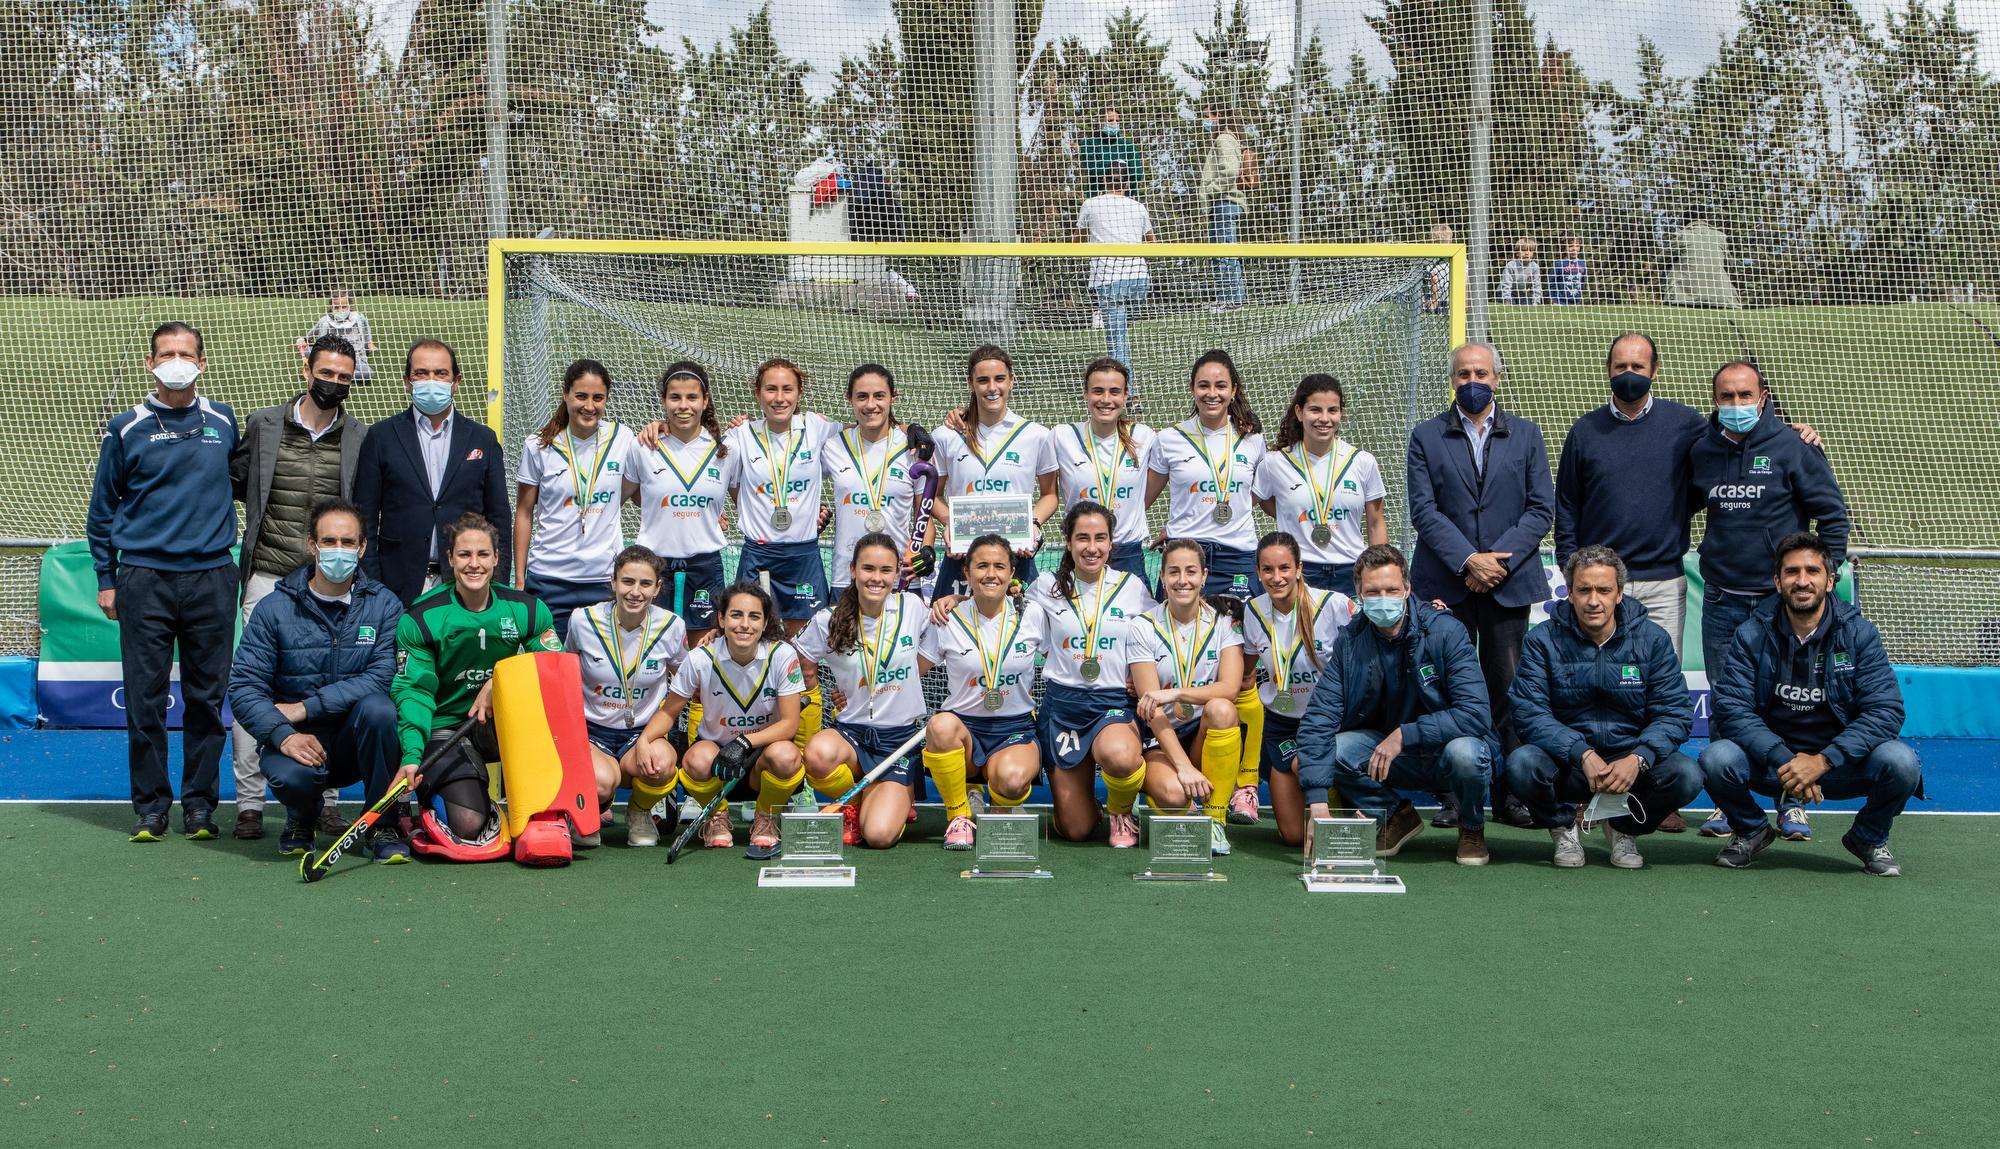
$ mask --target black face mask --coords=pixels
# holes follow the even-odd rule
[[[1631,403],[1638,402],[1647,396],[1653,381],[1648,377],[1633,371],[1625,371],[1611,378],[1610,383],[1614,396],[1622,402]]]
[[[332,383],[316,379],[311,382],[309,394],[315,404],[326,411],[338,410],[348,395],[351,389],[350,385]]]

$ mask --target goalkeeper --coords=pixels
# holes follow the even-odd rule
[[[443,530],[443,551],[451,581],[418,598],[397,626],[398,664],[390,692],[397,708],[401,763],[397,779],[414,779],[427,748],[470,717],[476,726],[451,754],[432,764],[417,786],[422,823],[411,843],[416,852],[464,861],[496,860],[509,850],[496,806],[489,799],[487,766],[500,758],[493,725],[491,679],[496,662],[527,651],[561,651],[547,606],[525,593],[491,581],[498,561],[497,533],[491,522],[469,512]]]

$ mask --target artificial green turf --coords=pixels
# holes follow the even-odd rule
[[[1134,884],[1138,853],[1051,843],[1052,883],[976,883],[957,878],[965,856],[938,851],[933,815],[901,849],[861,855],[855,890],[761,891],[740,855],[694,852],[670,870],[661,851],[604,847],[565,871],[351,862],[309,888],[271,841],[127,845],[122,807],[12,806],[0,815],[0,1144],[930,1146],[1723,1144],[1753,1146],[1907,1144],[1992,1146],[2000,1137],[1993,1085],[2000,819],[1909,818],[1897,828],[1905,879],[1867,879],[1835,843],[1847,819],[1821,815],[1815,844],[1777,846],[1745,874],[1708,866],[1717,844],[1689,836],[1648,840],[1649,869],[1613,872],[1595,841],[1586,870],[1552,871],[1544,834],[1495,830],[1493,866],[1474,872],[1449,863],[1449,833],[1427,831],[1396,866],[1411,888],[1405,897],[1307,896],[1268,827],[1238,831],[1227,884]]]

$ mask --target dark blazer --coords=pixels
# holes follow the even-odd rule
[[[1484,475],[1474,466],[1470,444],[1455,406],[1413,428],[1409,442],[1406,471],[1410,517],[1418,536],[1410,573],[1418,598],[1458,604],[1472,595],[1461,572],[1472,553],[1508,552],[1509,577],[1491,592],[1498,606],[1519,607],[1546,600],[1551,590],[1539,554],[1539,543],[1552,526],[1555,500],[1545,443],[1538,427],[1531,420],[1494,408],[1494,425],[1486,441]]]
[[[433,539],[440,538],[441,529],[467,512],[477,512],[493,522],[496,532],[497,565],[494,582],[510,582],[512,513],[508,500],[506,459],[494,431],[457,410],[453,416],[448,461],[438,497],[432,498],[411,407],[371,427],[360,451],[352,497],[362,511],[368,546],[362,558],[362,571],[387,585],[407,606],[422,592]]]
[[[244,421],[241,438],[230,462],[231,479],[234,497],[245,504],[245,529],[240,558],[241,577],[246,586],[250,579],[253,554],[272,487],[282,431],[302,393],[283,403],[253,411]],[[368,426],[342,408],[334,420],[341,430],[340,483],[341,497],[351,497],[356,469]]]

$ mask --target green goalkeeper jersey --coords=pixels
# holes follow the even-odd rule
[[[398,735],[404,764],[419,762],[432,731],[451,728],[464,720],[481,688],[491,679],[494,665],[503,658],[529,651],[561,651],[549,608],[527,593],[496,583],[490,585],[487,608],[473,612],[458,600],[454,583],[443,585],[420,597],[403,616],[397,627],[398,663],[391,694],[398,712]]]

